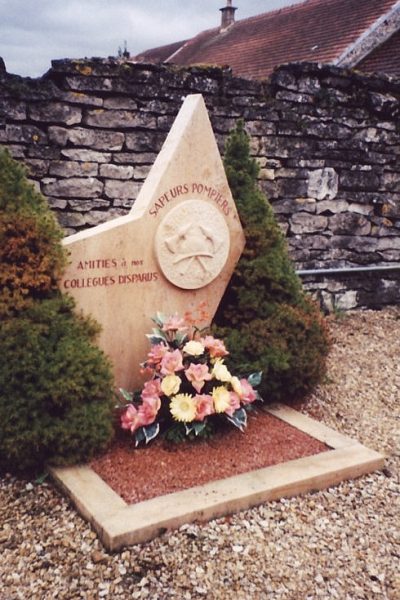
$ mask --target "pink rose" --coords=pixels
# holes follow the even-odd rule
[[[187,379],[191,382],[194,388],[197,392],[199,394],[205,383],[207,381],[211,379],[211,374],[209,373],[208,366],[203,364],[190,364],[189,368],[185,370],[185,374]]]
[[[182,353],[177,349],[173,351],[168,351],[163,357],[161,363],[161,373],[164,375],[173,375],[177,371],[182,370],[184,367],[182,363]]]
[[[224,357],[230,353],[227,351],[223,341],[215,338],[212,336],[206,336],[202,341],[204,347],[208,350],[211,357],[213,358],[217,358]]]
[[[248,404],[253,402],[256,400],[257,396],[256,392],[248,381],[247,379],[241,379],[240,382],[242,390],[241,399],[240,397],[241,401],[245,404]]]
[[[158,365],[161,361],[163,357],[168,351],[168,347],[163,344],[154,344],[156,345],[152,345],[150,352],[148,354],[148,359],[147,361],[149,364]]]
[[[137,408],[133,405],[129,404],[124,412],[121,416],[121,427],[124,429],[129,430],[133,433],[137,429],[143,425],[142,416]]]
[[[235,411],[240,408],[240,399],[238,395],[234,392],[230,392],[230,406],[224,412],[230,416],[232,416]]]
[[[203,421],[205,417],[210,415],[214,413],[214,406],[213,399],[210,395],[205,394],[201,395],[196,395],[194,399],[196,403],[196,415],[195,419],[198,420]]]
[[[149,396],[144,398],[142,403],[138,411],[143,426],[151,425],[154,421],[161,406],[161,401],[158,396],[152,397]]]
[[[153,379],[146,382],[145,383],[142,391],[141,394],[142,399],[146,399],[144,398],[149,397],[160,396],[162,393],[161,389],[160,380],[158,379]]]

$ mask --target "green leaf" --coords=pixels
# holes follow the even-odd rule
[[[46,470],[45,472],[40,475],[35,479],[34,483],[40,485],[44,483],[44,481],[48,478],[49,474]]]
[[[119,388],[119,390],[124,399],[127,403],[132,403],[133,398],[133,394],[129,392],[122,388]]]
[[[259,391],[256,391],[256,401],[263,402],[264,402],[264,400],[262,396],[257,392]]]
[[[189,339],[186,333],[182,332],[177,332],[175,338],[176,343],[177,341],[178,346],[182,346]]]
[[[152,345],[156,345],[165,342],[166,340],[163,336],[151,334],[146,334],[146,336],[149,340]]]
[[[137,402],[140,402],[141,400],[141,396],[142,390],[135,390],[133,393],[133,400]]]
[[[147,444],[153,439],[157,436],[160,430],[160,426],[157,422],[145,427],[143,427],[145,442]]]
[[[204,430],[206,426],[206,422],[204,421],[194,421],[190,423],[184,423],[186,435],[190,435],[192,432],[197,436]]]
[[[135,447],[136,447],[142,442],[145,440],[144,427],[140,427],[135,433]]]
[[[180,443],[184,441],[186,433],[184,425],[181,423],[175,423],[167,430],[165,434],[165,438],[169,441],[175,443]]]
[[[249,383],[252,387],[256,387],[257,386],[261,383],[262,377],[262,371],[259,372],[251,373],[247,379]]]
[[[162,327],[167,318],[163,313],[157,312],[155,316],[153,317],[152,318],[153,322],[157,324],[155,325],[158,325],[158,327]]]
[[[135,448],[143,441],[147,444],[159,434],[160,428],[159,423],[154,423],[148,426],[144,426],[138,429],[135,434]]]
[[[243,432],[247,424],[247,414],[244,408],[239,408],[234,412],[232,416],[227,415],[227,419],[231,422]]]
[[[165,341],[166,342],[167,342],[167,338],[165,332],[161,330],[163,329],[157,328],[153,328],[152,331],[155,336],[163,338]]]
[[[205,421],[199,422],[201,421],[198,421],[194,422],[194,432],[196,436],[203,432],[206,427],[206,423]]]

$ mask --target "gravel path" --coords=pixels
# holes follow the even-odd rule
[[[275,502],[200,526],[191,525],[166,534],[150,543],[134,546],[115,554],[106,553],[90,528],[75,512],[50,482],[42,484],[6,477],[0,480],[0,600],[131,598],[168,599],[255,599],[330,600],[383,599],[398,600],[400,596],[399,476],[400,324],[400,306],[379,312],[370,311],[349,313],[332,322],[333,345],[326,382],[312,394],[304,411],[371,447],[388,455],[385,470],[324,491],[297,498]]]

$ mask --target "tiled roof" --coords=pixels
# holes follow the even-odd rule
[[[173,54],[187,42],[187,40],[177,42],[167,45],[151,49],[145,52],[140,55],[141,59],[150,62],[164,62],[168,60]]]
[[[392,36],[388,41],[377,48],[356,66],[357,68],[363,71],[370,72],[383,72],[389,74],[400,76],[400,31]]]
[[[180,50],[175,46],[168,57],[164,47],[139,54],[135,59],[153,62],[161,62],[166,61],[181,65],[206,64],[229,65],[235,75],[249,78],[260,79],[268,76],[277,65],[289,62],[307,61],[320,62],[333,62],[384,14],[396,4],[397,0],[307,0],[301,3],[246,19],[236,21],[230,28],[223,32],[218,28],[205,31],[183,44]]]

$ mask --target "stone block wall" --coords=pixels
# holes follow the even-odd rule
[[[400,81],[389,77],[367,75],[330,66],[304,63],[285,65],[276,70],[268,82],[249,81],[233,77],[228,69],[205,67],[179,68],[169,65],[136,64],[117,60],[54,60],[51,70],[40,79],[33,80],[9,74],[0,64],[0,144],[7,147],[13,156],[25,163],[33,180],[48,200],[67,234],[92,226],[129,211],[181,105],[183,97],[191,93],[203,93],[221,152],[228,133],[238,118],[243,118],[251,138],[252,153],[260,165],[260,185],[270,200],[287,239],[291,255],[301,272],[313,270],[313,274],[303,274],[305,286],[316,295],[325,309],[382,306],[400,301],[400,149]]]

